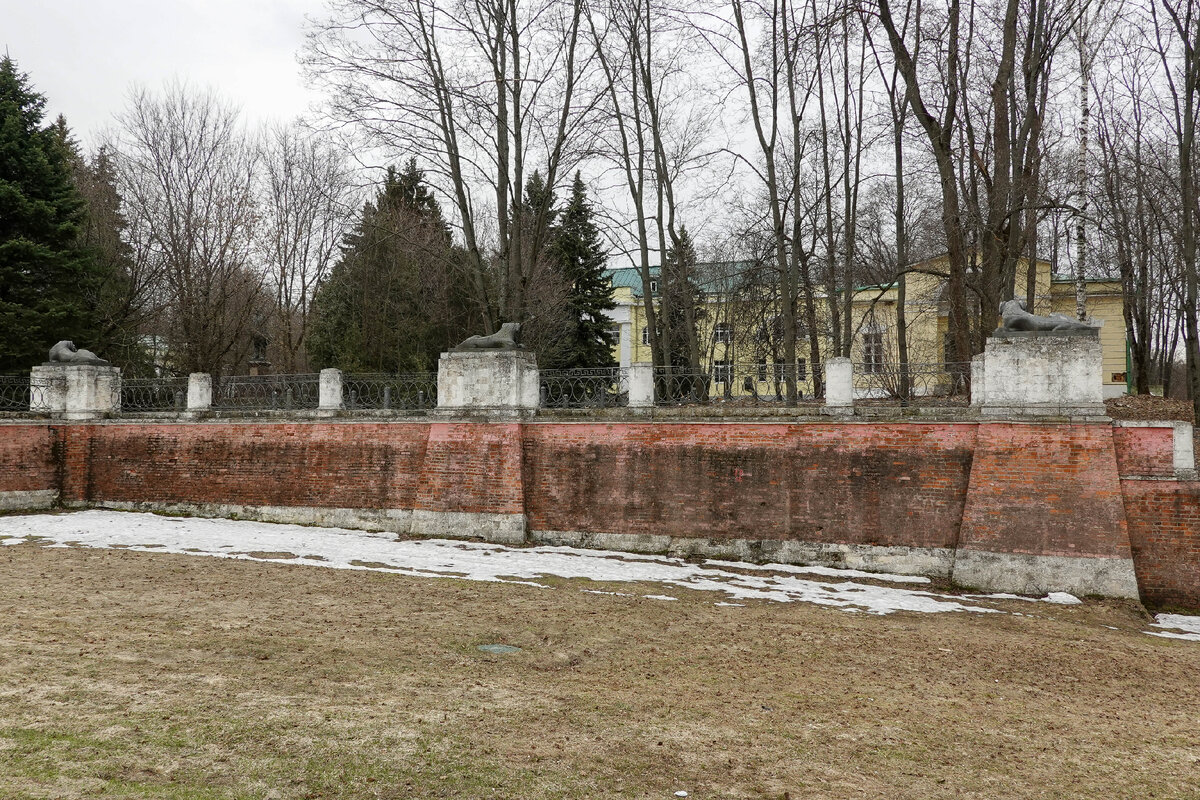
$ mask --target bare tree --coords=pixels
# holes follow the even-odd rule
[[[133,92],[128,109],[118,116],[120,130],[114,144],[114,155],[136,260],[156,276],[156,293],[165,310],[163,323],[170,342],[173,365],[181,371],[219,373],[238,357],[262,304],[262,276],[252,265],[252,242],[257,216],[254,188],[256,153],[239,126],[237,112],[210,93],[175,83],[158,96],[141,89]]]
[[[590,149],[589,109],[593,100],[579,89],[590,72],[579,44],[583,0],[334,0],[331,15],[310,31],[304,58],[312,77],[329,91],[331,116],[364,132],[368,143],[400,156],[420,155],[430,178],[453,202],[452,222],[457,225],[467,256],[468,274],[462,276],[490,330],[502,319],[523,320],[536,313],[527,296],[535,267],[528,255],[539,252],[549,231],[547,218],[529,226],[516,221],[527,176],[537,167],[551,189],[572,173],[580,157]]]
[[[261,223],[257,237],[261,261],[273,299],[273,321],[269,335],[280,369],[295,373],[305,366],[304,345],[309,325],[309,311],[316,288],[328,274],[339,253],[339,244],[354,210],[350,204],[351,182],[342,153],[332,142],[295,124],[271,126],[265,133],[262,145]]]

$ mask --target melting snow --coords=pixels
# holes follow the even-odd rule
[[[923,577],[878,575],[851,570],[709,561],[702,566],[674,558],[550,546],[519,548],[484,543],[446,540],[398,540],[396,534],[219,519],[165,517],[152,514],[94,510],[65,514],[44,514],[0,517],[0,544],[15,545],[27,542],[49,547],[112,548],[297,564],[305,566],[386,572],[422,578],[449,578],[517,583],[547,589],[539,580],[550,577],[581,578],[613,583],[641,581],[690,590],[718,592],[724,604],[750,599],[784,602],[798,601],[878,614],[897,611],[934,612],[962,611],[994,612],[998,610],[964,602],[965,598],[925,591],[846,580],[828,581],[801,578],[800,574],[846,578],[870,578],[877,581],[928,582]],[[644,595],[652,599],[676,599],[668,595]],[[1070,602],[1050,595],[1050,602]],[[752,574],[764,571],[793,574]]]
[[[1173,614],[1157,614],[1151,627],[1176,629],[1172,631],[1145,631],[1150,635],[1168,638],[1173,638],[1194,641],[1200,641],[1200,616],[1192,616]]]

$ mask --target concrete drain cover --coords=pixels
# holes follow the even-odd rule
[[[485,652],[497,654],[508,654],[518,652],[522,649],[514,646],[499,644],[486,644],[477,646],[478,650]]]

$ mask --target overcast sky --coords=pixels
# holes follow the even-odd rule
[[[304,15],[321,15],[323,0],[0,0],[0,52],[8,53],[48,102],[48,120],[62,112],[82,142],[90,145],[99,131],[112,124],[112,115],[125,107],[130,87],[136,84],[156,90],[175,77],[212,89],[240,106],[250,122],[271,118],[289,119],[304,112],[317,98],[304,87],[295,56],[303,40]]]

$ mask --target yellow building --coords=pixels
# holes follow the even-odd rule
[[[698,322],[703,367],[713,378],[709,396],[744,397],[778,397],[783,390],[782,326],[768,299],[757,300],[748,293],[728,291],[721,284],[734,285],[736,281],[712,279],[700,287],[704,294]],[[969,365],[946,366],[948,312],[944,297],[945,256],[914,265],[906,277],[905,302],[909,370],[904,373],[913,393],[934,394],[955,392],[956,376],[969,375]],[[885,397],[896,392],[899,358],[896,309],[898,290],[897,284],[856,288],[851,304],[852,360],[855,364],[856,389],[862,397]],[[1106,398],[1126,392],[1126,334],[1119,281],[1088,281],[1087,310],[1092,323],[1099,326],[1104,359],[1103,373]],[[616,307],[610,314],[619,337],[613,354],[621,365],[652,362],[640,272],[633,267],[607,270]],[[1034,314],[1060,313],[1073,317],[1075,308],[1074,279],[1052,277],[1049,262],[1039,261],[1036,274]],[[798,390],[811,398],[814,388],[807,329],[800,326],[796,370]],[[822,360],[830,349],[828,298],[818,296],[818,326]],[[1018,266],[1016,297],[1025,297],[1025,268]],[[657,267],[652,271],[651,292],[657,294]]]

